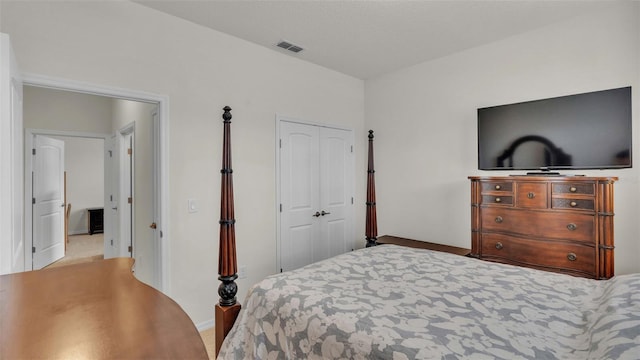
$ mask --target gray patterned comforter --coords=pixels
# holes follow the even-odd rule
[[[251,288],[237,321],[222,347],[219,359],[549,359],[640,359],[640,274],[618,276],[604,282],[494,263],[443,253],[384,245],[350,252],[297,270],[268,277]]]

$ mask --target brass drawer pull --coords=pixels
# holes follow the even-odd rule
[[[497,242],[495,245],[495,248],[499,250],[501,250],[503,248],[503,244],[501,242]]]
[[[501,189],[501,185],[495,185],[495,190],[500,190]]]
[[[576,261],[577,259],[577,257],[575,253],[570,253],[567,255],[567,259],[570,261]]]
[[[570,204],[571,207],[576,207],[577,205],[578,204],[574,201],[570,202]]]
[[[500,203],[502,201],[500,197],[496,197],[498,198],[495,198],[495,202],[498,203]]]
[[[531,199],[535,198],[535,193],[531,192],[530,191],[527,195],[528,198]]]
[[[572,194],[573,193],[577,192],[577,188],[572,186],[572,188],[571,186],[569,190]]]
[[[571,231],[575,231],[577,229],[577,225],[573,223],[571,223],[567,225],[567,229]]]
[[[495,219],[496,224],[497,223],[501,223],[503,222],[503,218],[501,216],[497,216]]]

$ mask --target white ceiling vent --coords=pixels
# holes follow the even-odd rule
[[[278,47],[297,53],[303,50],[303,48],[294,44],[291,43],[283,40],[276,44]]]

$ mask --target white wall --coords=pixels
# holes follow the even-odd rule
[[[31,86],[24,86],[24,127],[28,128],[101,134],[110,134],[112,126],[112,100],[105,97]]]
[[[379,233],[395,235],[470,248],[470,194],[469,175],[496,175],[496,172],[477,171],[476,108],[633,85],[633,157],[637,160],[633,169],[563,172],[601,176],[617,176],[621,179],[615,186],[615,250],[617,274],[640,271],[640,249],[638,216],[640,208],[640,124],[639,120],[640,42],[640,2],[628,2],[613,10],[585,16],[408,68],[366,82],[365,89],[367,126],[376,131],[376,172]]]
[[[217,260],[222,127],[221,110],[226,104],[233,108],[232,134],[236,229],[239,263],[247,267],[247,279],[238,281],[240,300],[250,285],[276,269],[275,238],[275,113],[311,121],[354,128],[356,141],[356,204],[364,204],[366,177],[366,134],[364,128],[364,85],[362,81],[199,26],[129,2],[1,2],[0,30],[10,35],[21,67],[24,72],[169,96],[169,179],[171,232],[165,235],[170,244],[171,295],[187,312],[197,324],[213,319],[213,306],[217,301]],[[365,206],[356,207],[356,237],[363,240]],[[196,199],[200,207],[197,213],[187,213],[188,198]]]

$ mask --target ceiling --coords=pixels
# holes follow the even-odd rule
[[[425,0],[421,1],[397,0],[376,1],[370,0],[282,0],[278,1],[256,0],[133,0],[137,3],[186,20],[361,79],[367,79],[423,62],[529,31],[588,12],[600,10],[615,3],[611,1],[513,0],[493,1],[473,1],[455,0],[441,1]],[[274,45],[283,39],[305,49],[297,54]]]

